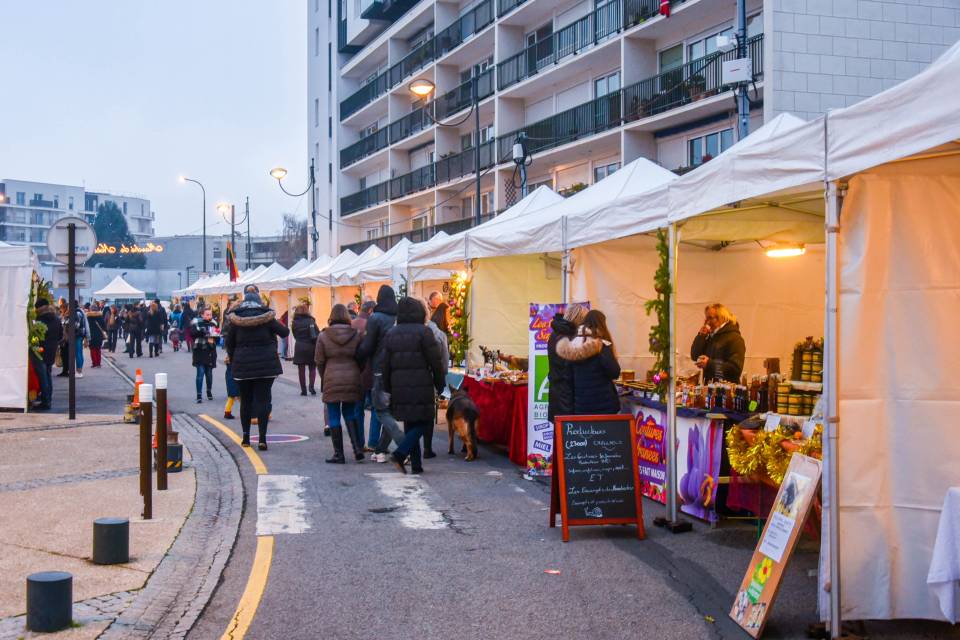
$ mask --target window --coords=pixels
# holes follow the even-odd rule
[[[422,215],[412,219],[412,230],[416,231],[424,229],[427,227],[427,215]]]
[[[408,40],[408,44],[411,51],[429,41],[434,35],[433,25],[432,24],[417,33]]]
[[[660,73],[682,66],[684,49],[682,44],[678,44],[674,46],[659,52],[659,67]]]
[[[320,31],[318,26],[315,30],[315,57],[318,57],[320,53]]]
[[[379,236],[379,228],[374,228],[372,229],[366,229],[366,240],[376,240]]]
[[[53,208],[58,209],[60,208],[59,203],[59,196],[55,194],[53,201]]]
[[[74,197],[72,196],[68,196],[68,210],[74,210]]]
[[[41,212],[34,212],[32,216],[31,223],[37,225],[44,225],[44,214]]]
[[[367,183],[367,177],[361,177],[359,180],[359,190],[362,191],[366,189]]]
[[[473,197],[464,197],[461,201],[461,218],[468,218],[472,216],[474,212],[475,202]]]
[[[688,60],[694,60],[716,52],[717,48],[716,41],[718,36],[722,35],[729,36],[733,36],[734,32],[733,27],[729,27],[713,33],[703,38],[688,44]]]
[[[594,183],[599,182],[599,181],[615,172],[620,168],[620,163],[618,162],[596,166],[594,168]]]
[[[545,186],[552,189],[553,187],[553,178],[548,178],[535,182],[529,182],[527,186],[527,192],[531,193],[539,187],[541,186]]]
[[[460,71],[460,83],[462,84],[468,82],[471,78],[479,76],[489,68],[493,66],[493,56],[491,56],[467,68]]]
[[[472,132],[467,134],[461,135],[461,150],[466,150],[472,148]]]
[[[380,236],[384,236],[388,235],[389,231],[389,223],[387,219],[380,219]]]
[[[145,215],[144,203],[140,203],[140,215],[143,216]]]
[[[375,134],[379,129],[379,122],[373,122],[373,123],[362,129],[360,133],[361,138],[371,135]]]
[[[733,128],[728,128],[723,130],[695,138],[689,139],[689,154],[688,158],[689,166],[697,166],[715,157],[733,145]]]
[[[42,201],[43,199],[43,194],[41,193],[35,193],[33,199],[35,201]]]
[[[216,258],[221,258],[222,256],[222,247],[218,245],[213,247],[213,257]]]
[[[16,192],[16,204],[19,205],[23,206],[26,204],[25,199],[25,192]]]
[[[213,270],[215,271],[219,271],[221,268],[221,264],[222,263],[214,261],[216,262],[213,262]]]
[[[314,125],[315,127],[319,126],[320,115],[319,106],[319,99],[315,97],[314,104]]]
[[[123,202],[122,211],[123,209],[123,215],[126,216],[128,215],[128,204],[127,202]]]
[[[611,73],[596,79],[595,78],[594,85],[595,90],[594,97],[597,98],[612,93],[620,89],[620,72],[618,70]]]

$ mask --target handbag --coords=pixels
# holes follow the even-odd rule
[[[315,341],[318,339],[319,335],[318,329],[316,324],[311,324],[309,328],[309,337],[311,341]]]

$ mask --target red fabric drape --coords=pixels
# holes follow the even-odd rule
[[[493,443],[508,447],[511,461],[525,467],[526,461],[527,402],[527,386],[501,383],[490,383],[477,380],[468,376],[464,378],[461,389],[466,391],[477,406],[481,416],[478,428],[478,437],[481,441]]]

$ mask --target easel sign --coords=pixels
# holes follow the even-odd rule
[[[602,415],[598,416],[560,416],[556,418],[554,438],[554,469],[551,494],[550,527],[555,527],[555,519],[558,509],[561,515],[563,542],[569,541],[569,527],[611,524],[636,524],[639,540],[645,537],[641,499],[638,483],[637,438],[635,419],[630,415]]]
[[[822,463],[816,459],[795,453],[792,457],[758,545],[754,552],[746,574],[742,582],[729,616],[752,637],[759,638],[765,626],[780,586],[784,570],[795,547],[804,523],[809,513],[820,482]]]

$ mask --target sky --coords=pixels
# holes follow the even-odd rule
[[[290,172],[284,183],[291,192],[304,191],[307,177],[306,100],[306,7],[303,0],[1,0],[0,21],[0,177],[85,186],[89,189],[147,196],[156,215],[157,235],[199,233],[201,226],[201,188],[177,181],[181,174],[201,181],[206,188],[208,232],[228,232],[229,227],[217,212],[215,203],[225,201],[237,204],[238,216],[246,196],[250,196],[252,233],[269,234],[279,231],[282,213],[309,214],[308,196],[296,199],[283,195],[268,170],[284,165]]]

